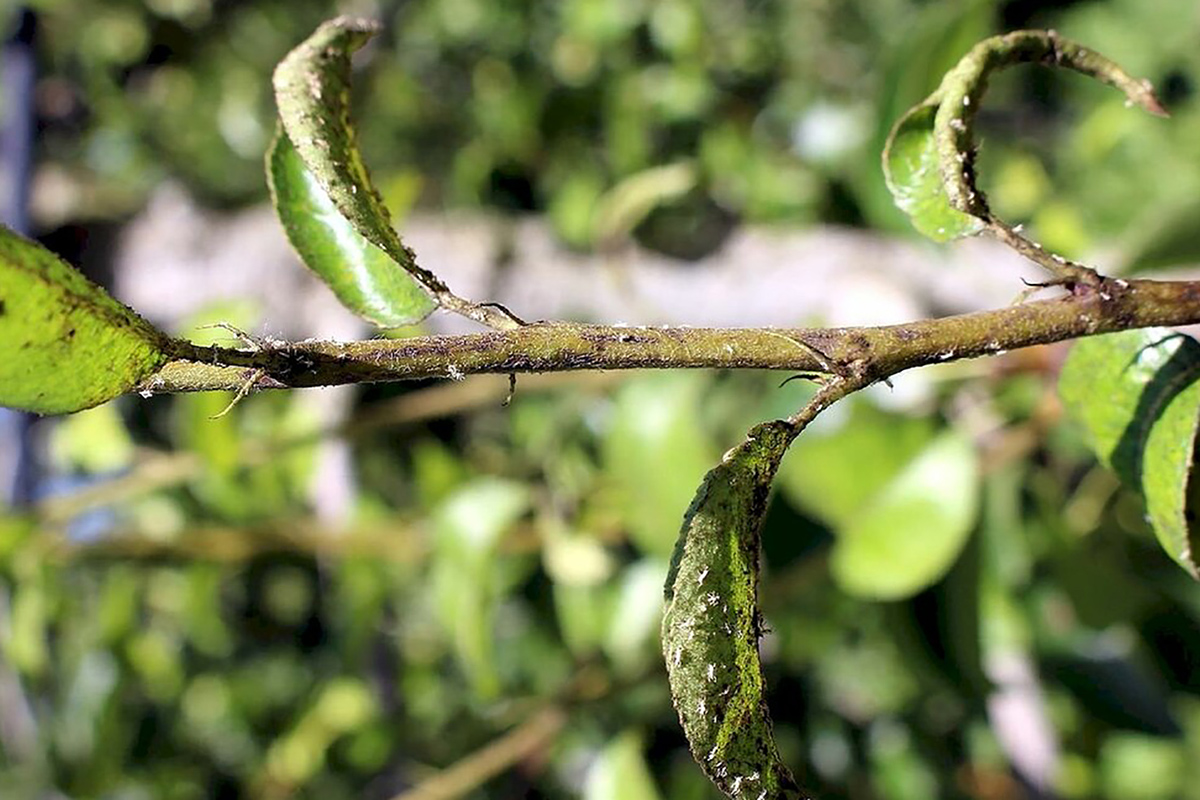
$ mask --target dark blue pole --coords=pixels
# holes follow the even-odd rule
[[[3,99],[0,122],[0,220],[11,229],[24,234],[29,232],[28,205],[32,170],[35,129],[34,112],[34,95],[36,75],[35,32],[35,17],[29,9],[17,9],[0,55],[0,79],[4,83],[0,95]],[[38,472],[32,438],[33,415],[0,408],[0,498],[17,507],[29,505],[35,497]]]

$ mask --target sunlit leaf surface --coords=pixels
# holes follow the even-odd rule
[[[293,247],[306,265],[326,282],[345,306],[362,317],[381,326],[399,326],[419,321],[435,308],[435,301],[390,256],[362,236],[336,207],[325,190],[304,164],[286,134],[278,130],[267,156],[267,176],[277,214]]]
[[[1089,443],[1100,460],[1116,472],[1126,484],[1142,493],[1157,537],[1168,554],[1196,578],[1198,573],[1196,552],[1200,539],[1188,519],[1188,487],[1200,409],[1200,346],[1194,339],[1169,329],[1153,328],[1085,338],[1074,345],[1060,375],[1059,392],[1071,415],[1083,425]]]
[[[0,226],[0,405],[48,414],[72,412],[95,406],[132,389],[167,359],[163,334],[46,249]]]

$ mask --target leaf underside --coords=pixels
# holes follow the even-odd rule
[[[340,212],[322,186],[306,167],[285,133],[278,129],[266,157],[268,182],[276,212],[291,244],[306,265],[326,283],[345,306],[367,320],[384,327],[405,325],[420,321],[437,306],[432,298],[382,250],[362,236]]]

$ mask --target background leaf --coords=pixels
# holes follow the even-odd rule
[[[671,164],[650,168],[627,177],[597,200],[594,215],[594,242],[611,243],[629,235],[656,207],[676,200],[696,187],[699,177],[696,165],[690,159]]]
[[[437,539],[432,581],[437,610],[474,691],[481,697],[494,697],[500,688],[495,649],[495,614],[506,585],[512,578],[516,564],[498,555],[501,538],[527,509],[530,501],[528,489],[520,484],[496,479],[480,479],[465,486],[447,499],[437,512],[436,527]]]
[[[941,242],[976,233],[984,227],[980,220],[951,207],[940,174],[933,131],[937,105],[926,101],[910,110],[897,122],[888,138],[883,155],[883,165],[886,182],[897,206],[908,214],[915,228],[931,239]]]
[[[850,397],[823,413],[791,447],[780,468],[778,484],[788,499],[834,528],[848,524],[929,442],[936,430],[930,419],[883,411],[864,396]]]
[[[977,459],[971,442],[954,433],[946,433],[929,445],[841,531],[830,562],[835,580],[847,593],[882,599],[896,599],[908,596],[934,583],[948,570],[963,547],[975,520],[978,501]]]
[[[1126,484],[1142,493],[1155,534],[1168,554],[1195,577],[1199,576],[1196,557],[1198,539],[1187,518],[1187,493],[1200,408],[1200,345],[1193,339],[1170,329],[1154,328],[1087,338],[1074,345],[1061,373],[1058,390],[1071,415],[1082,423],[1090,445],[1100,460],[1116,472]]]
[[[130,309],[117,302],[103,290],[43,247],[0,226],[0,354],[0,405],[42,413],[67,413],[95,406],[131,390],[169,357],[164,350],[167,338]]]
[[[608,743],[589,770],[583,796],[585,800],[659,800],[660,796],[646,761],[642,737],[636,730],[626,730]]]
[[[363,237],[336,207],[323,187],[306,167],[286,134],[279,128],[267,155],[267,176],[274,206],[290,242],[305,264],[325,281],[345,306],[364,318],[381,326],[397,326],[419,322],[436,307],[436,303],[409,274],[400,269],[389,255]]]
[[[678,531],[679,519],[711,462],[712,449],[705,437],[699,415],[699,399],[705,384],[701,376],[683,372],[667,372],[631,382],[618,393],[604,448],[604,462],[632,540],[645,554],[666,556],[671,553]]]

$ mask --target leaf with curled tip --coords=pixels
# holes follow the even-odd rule
[[[666,605],[662,625],[662,644],[673,700],[692,751],[708,777],[732,798],[805,798],[780,756],[773,737],[758,649],[762,626],[757,600],[761,529],[773,476],[798,427],[790,423],[777,421],[759,424],[706,475],[685,517],[665,586]]]
[[[365,240],[381,250],[423,287],[425,291],[435,296],[446,288],[433,274],[419,266],[412,251],[405,246],[391,224],[391,216],[371,180],[359,150],[350,117],[350,91],[351,55],[379,30],[377,22],[341,17],[323,23],[309,38],[290,52],[278,65],[272,77],[282,128],[306,169],[327,194],[338,211]],[[401,304],[416,291],[413,287],[403,286]]]
[[[279,63],[272,77],[282,128],[309,173],[328,195],[335,207],[359,235],[391,258],[421,289],[405,284],[395,302],[398,307],[412,306],[412,298],[419,290],[430,294],[429,306],[439,306],[496,329],[513,329],[523,324],[519,318],[496,304],[477,304],[454,295],[438,277],[418,264],[415,256],[392,227],[390,214],[371,181],[357,145],[349,114],[351,57],[379,28],[376,22],[340,16],[323,24]],[[383,286],[376,281],[372,290]]]
[[[943,183],[952,207],[987,221],[991,219],[986,199],[975,183],[974,159],[975,155],[974,136],[975,120],[990,78],[993,73],[1018,64],[1037,63],[1050,67],[1070,69],[1093,78],[1120,90],[1131,104],[1157,116],[1168,116],[1148,81],[1135,79],[1114,62],[1090,49],[1050,31],[1038,30],[1020,30],[986,39],[977,44],[944,77],[935,95],[938,99],[934,133]]]
[[[1019,63],[1035,63],[1077,71],[1117,88],[1134,104],[1159,117],[1167,114],[1147,81],[1135,79],[1113,61],[1052,31],[1024,30],[987,38],[972,48],[944,77],[936,91],[902,117],[890,132],[883,156],[884,177],[898,207],[908,213],[918,231],[940,242],[987,229],[1023,254],[1057,274],[1078,275],[1084,267],[1067,263],[1040,252],[1040,248],[991,213],[984,193],[976,186],[974,131],[976,116],[991,74]]]
[[[46,414],[70,413],[95,406],[133,389],[168,359],[169,338],[45,248],[0,225],[0,405]]]

